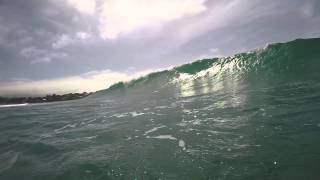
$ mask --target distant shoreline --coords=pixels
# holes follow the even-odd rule
[[[60,95],[53,94],[51,95],[47,95],[43,97],[22,97],[12,98],[0,97],[0,105],[5,105],[24,104],[29,104],[53,102],[62,101],[67,101],[79,99],[86,97],[92,94],[93,93],[82,92],[84,93],[71,93]]]

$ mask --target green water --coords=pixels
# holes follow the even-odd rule
[[[169,71],[158,72],[129,83],[120,83],[109,89],[80,100],[65,102],[7,107],[0,107],[0,180],[7,180],[61,180],[156,179],[173,179],[260,180],[296,180],[305,179],[316,180],[320,178],[319,166],[320,154],[320,39],[309,39],[280,44],[270,45],[264,49],[220,59],[210,59],[179,67]]]

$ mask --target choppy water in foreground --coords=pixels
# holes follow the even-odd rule
[[[306,179],[315,180],[320,178],[319,168],[320,156],[320,86],[318,64],[320,51],[314,51],[320,48],[318,39],[277,45],[250,54],[243,54],[233,57],[202,62],[185,66],[143,78],[129,84],[119,84],[110,89],[80,100],[47,104],[40,104],[0,108],[0,179],[7,180],[43,180],[65,180],[142,179],[217,179],[221,180],[238,179],[264,179],[268,180],[283,179]],[[249,65],[245,62],[256,60],[258,61]],[[267,58],[266,62],[274,61],[271,65],[262,61]],[[312,49],[313,55],[305,49]]]

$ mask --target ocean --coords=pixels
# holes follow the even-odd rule
[[[230,57],[207,59],[188,64],[168,70],[154,73],[127,83],[120,83],[83,99],[73,101],[38,104],[0,106],[0,180],[82,180],[163,179],[198,180],[202,179],[221,180],[299,180],[303,179],[314,180],[320,179],[320,39],[299,39],[286,43],[277,43],[251,52],[238,54]]]

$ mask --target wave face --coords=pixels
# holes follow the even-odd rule
[[[319,179],[320,143],[320,39],[309,39],[270,45],[263,49],[224,58],[206,59],[165,71],[155,73],[127,83],[118,83],[106,90],[80,100],[34,105],[0,108],[0,179],[22,179],[26,180],[43,179],[55,180],[86,179],[166,179],[170,180],[183,179],[218,179],[222,180],[237,179],[243,180],[252,179],[280,180],[285,179]]]
[[[177,97],[194,95],[198,95],[206,93],[212,93],[222,89],[236,88],[237,87],[225,87],[225,83],[235,85],[239,88],[245,88],[252,85],[265,86],[294,82],[314,81],[318,81],[320,77],[320,39],[299,39],[292,42],[273,44],[261,49],[247,53],[243,53],[229,57],[199,60],[193,63],[174,68],[175,69],[150,74],[146,76],[127,83],[121,82],[112,86],[108,89],[97,94],[101,94],[127,98],[134,97],[136,98],[141,97],[154,97],[156,94]]]

